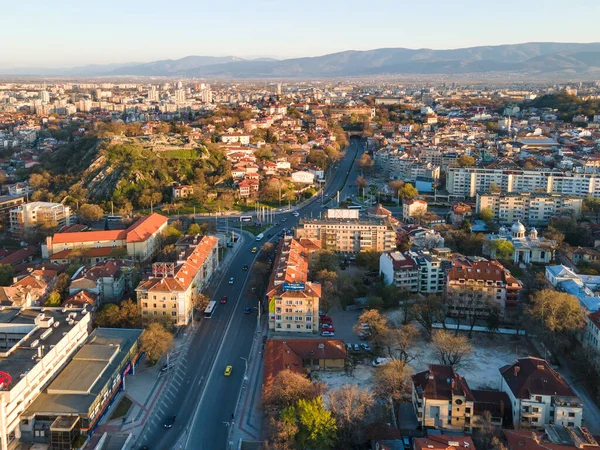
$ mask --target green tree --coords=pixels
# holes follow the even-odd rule
[[[336,442],[337,426],[331,412],[326,409],[321,397],[312,400],[302,399],[298,401],[296,409],[299,426],[299,431],[297,437],[298,443],[301,449],[324,450],[332,448]]]
[[[466,233],[471,233],[472,229],[470,221],[468,219],[464,219],[460,227],[460,230]]]
[[[488,189],[490,193],[500,193],[501,191],[501,187],[496,183],[495,182],[491,182]]]
[[[48,296],[44,304],[45,306],[52,307],[57,307],[61,305],[61,297],[60,293],[56,291],[52,291]]]
[[[399,189],[399,193],[400,199],[405,200],[413,199],[419,195],[418,190],[410,183],[406,183],[403,187]]]
[[[123,247],[116,247],[110,250],[109,257],[112,258],[119,259],[123,259],[127,258],[128,255],[127,248]]]
[[[0,286],[9,286],[13,283],[14,269],[11,265],[7,264],[0,264]]]
[[[491,247],[495,253],[496,257],[503,260],[509,259],[513,255],[514,251],[514,246],[511,241],[501,239],[497,239],[491,242]]]
[[[68,274],[66,273],[62,273],[57,276],[57,280],[55,284],[55,291],[62,295],[66,293],[68,288],[70,284],[70,278]]]
[[[170,226],[167,226],[163,234],[164,243],[167,245],[172,244],[174,244],[179,238],[183,236],[182,232],[178,229],[172,225],[168,225]]]
[[[479,215],[480,219],[487,223],[488,224],[492,222],[494,218],[494,214],[492,210],[489,208],[484,208],[480,210]]]
[[[331,251],[320,251],[317,256],[314,267],[314,271],[319,272],[325,270],[332,272],[336,272],[336,271],[339,266],[339,258],[337,254]]]
[[[379,267],[379,262],[380,256],[378,252],[372,250],[363,251],[359,252],[356,256],[356,264],[361,267],[363,267],[371,271],[378,271]]]
[[[187,230],[186,234],[191,235],[197,235],[202,233],[202,229],[200,225],[195,223],[191,223],[193,224],[190,224]]]

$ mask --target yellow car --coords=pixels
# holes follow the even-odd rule
[[[251,251],[253,253],[257,253],[257,247],[253,247]]]
[[[232,372],[232,366],[226,366],[224,373],[225,376],[230,376]]]

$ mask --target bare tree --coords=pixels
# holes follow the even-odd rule
[[[173,346],[173,335],[169,332],[159,323],[152,323],[143,332],[140,340],[142,349],[148,355],[149,361],[154,362],[158,361],[159,358]]]
[[[432,342],[435,348],[440,363],[450,365],[455,368],[459,366],[466,356],[470,354],[472,348],[468,341],[467,337],[462,335],[455,335],[445,330],[435,330],[432,335]]]
[[[442,322],[445,326],[445,316],[444,305],[441,298],[435,295],[429,295],[422,299],[418,300],[414,305],[415,320],[425,329],[430,339],[432,338],[433,326],[435,323]]]
[[[329,405],[331,411],[337,423],[341,448],[355,448],[363,444],[365,440],[365,429],[371,420],[373,408],[375,401],[372,393],[362,390],[358,386],[348,384],[330,392]]]
[[[400,403],[407,401],[410,397],[411,386],[412,384],[410,367],[402,361],[398,360],[393,360],[378,368],[375,373],[374,382],[374,392],[378,397],[387,402],[391,400],[394,410],[394,414],[397,419],[399,408]]]
[[[263,405],[265,405],[265,409],[272,409],[280,411],[289,406],[295,405],[298,400],[302,398],[307,399],[313,399],[321,395],[325,389],[323,383],[313,383],[303,375],[287,370],[285,370],[278,373],[275,377],[272,383],[264,387],[263,394]]]

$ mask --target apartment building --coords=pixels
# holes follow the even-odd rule
[[[446,289],[450,310],[450,314],[459,317],[466,317],[475,315],[480,317],[489,315],[495,306],[499,313],[503,317],[508,310],[516,310],[522,285],[505,267],[497,261],[489,261],[483,258],[471,257],[453,259],[452,268],[448,270]]]
[[[382,149],[375,153],[374,158],[374,163],[377,170],[389,179],[396,179],[408,181],[414,181],[418,178],[424,178],[436,180],[440,178],[440,166],[432,164],[428,162],[421,162],[416,158],[401,150],[397,149]]]
[[[309,250],[301,245],[297,240],[286,236],[279,245],[276,255],[266,294],[269,307],[269,328],[274,331],[312,334],[318,332],[319,316],[319,304],[321,296],[321,285],[307,281],[309,258]]]
[[[113,251],[120,248],[126,249],[128,256],[136,260],[145,261],[152,257],[159,249],[163,232],[167,226],[168,218],[156,213],[149,216],[143,217],[124,230],[111,230],[72,232],[57,233],[46,238],[46,243],[42,245],[42,256],[54,262],[67,264],[76,261],[82,260],[86,262],[93,263],[109,259]]]
[[[582,341],[585,346],[589,348],[594,350],[600,356],[600,310],[586,315],[586,327],[583,333]]]
[[[320,242],[322,248],[340,252],[353,253],[370,250],[380,252],[392,250],[396,247],[396,230],[385,220],[372,219],[368,220],[347,220],[325,219],[316,219],[312,220],[302,220],[296,230],[296,239],[304,238],[312,239]]]
[[[71,225],[76,217],[72,216],[70,208],[60,203],[40,202],[33,202],[19,205],[15,208],[10,210],[10,230],[14,237],[22,237],[27,233],[35,231],[36,227],[43,226],[58,228]]]
[[[513,408],[513,424],[515,429],[542,429],[546,425],[560,425],[568,427],[578,427],[582,426],[583,403],[564,379],[543,359],[532,357],[520,358],[511,365],[507,365],[499,369],[501,376],[501,390],[507,393]]]
[[[37,308],[5,307],[0,312],[0,321],[2,325],[0,352],[0,448],[5,449],[13,448],[22,436],[20,425],[22,415],[67,362],[88,336],[91,316],[85,309],[71,309],[64,311],[58,308]],[[45,437],[50,430],[46,429],[35,430],[38,437]]]
[[[385,252],[380,256],[380,273],[383,277],[385,284],[389,285],[393,284],[402,289],[415,293],[419,293],[426,294],[443,292],[445,289],[445,283],[446,271],[450,265],[450,261],[440,253],[436,251],[430,252],[426,250],[413,250],[402,253],[397,251]]]
[[[25,203],[25,195],[5,195],[0,197],[0,222],[4,230],[10,229],[10,211],[21,205]]]
[[[402,220],[406,222],[406,221],[410,221],[414,218],[422,218],[427,211],[428,205],[426,201],[419,199],[409,199],[404,201],[403,202],[403,215]]]
[[[570,195],[530,192],[514,192],[512,193],[477,193],[476,202],[476,210],[478,214],[484,209],[488,209],[493,213],[495,221],[502,225],[512,224],[518,221],[534,226],[544,226],[548,224],[551,218],[563,215],[570,215],[576,218],[582,214],[583,198]]]
[[[475,197],[478,192],[482,193],[490,191],[490,185],[494,184],[500,187],[503,193],[540,192],[583,197],[590,195],[594,197],[600,197],[600,175],[586,173],[564,172],[557,170],[494,169],[472,167],[449,167],[447,171],[446,188],[450,195],[457,197]]]
[[[141,282],[136,289],[137,303],[143,317],[154,316],[163,316],[178,326],[187,325],[191,319],[194,299],[207,285],[218,266],[218,238],[213,236],[184,236],[176,243],[177,259],[176,263],[153,263],[153,275]]]

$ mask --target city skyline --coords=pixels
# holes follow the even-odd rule
[[[445,49],[532,42],[598,42],[592,22],[593,12],[600,12],[600,4],[587,0],[578,5],[589,12],[574,22],[564,22],[561,2],[550,0],[544,9],[512,0],[507,0],[491,14],[476,1],[464,0],[461,8],[438,1],[430,1],[429,15],[416,5],[401,5],[385,0],[366,5],[353,0],[343,5],[337,1],[321,4],[311,0],[301,5],[281,5],[269,0],[255,2],[251,5],[236,1],[223,7],[206,10],[205,5],[192,4],[185,0],[177,0],[165,8],[157,2],[130,1],[126,5],[110,0],[102,4],[84,5],[68,1],[69,15],[37,0],[27,4],[10,4],[4,12],[8,19],[0,34],[3,41],[12,43],[0,50],[0,67],[70,67],[91,64],[118,64],[180,58],[191,55],[214,56],[236,56],[241,58],[268,57],[280,59],[321,55],[349,50],[366,50],[391,47]],[[529,17],[537,19],[524,27],[511,26]],[[19,17],[27,17],[28,29],[25,34]],[[510,33],[497,33],[505,24]],[[379,20],[378,12],[386,12]]]

